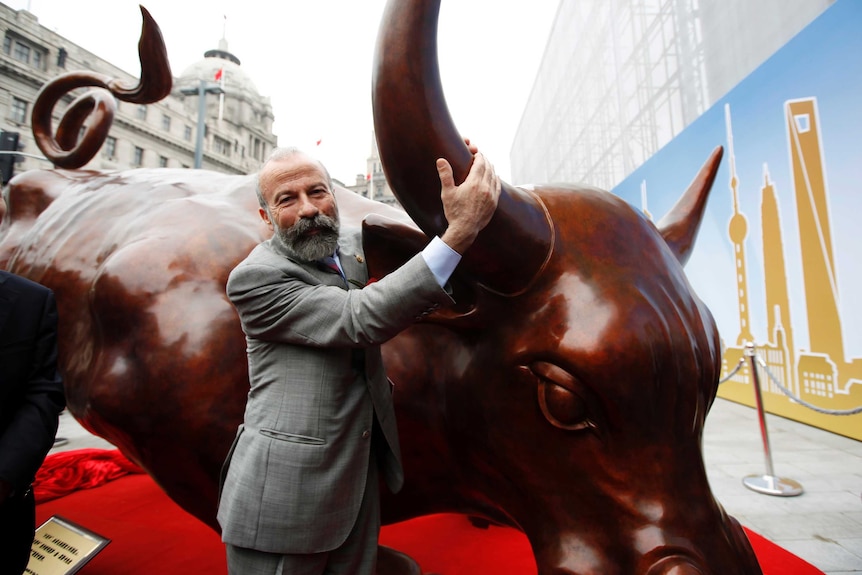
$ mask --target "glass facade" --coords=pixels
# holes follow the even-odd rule
[[[833,0],[765,0],[753,3],[742,0],[562,0],[537,75],[511,149],[512,183],[583,182],[609,190],[680,132],[727,91],[829,5]],[[745,44],[729,51],[719,48],[735,42]]]

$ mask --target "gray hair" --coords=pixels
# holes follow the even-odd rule
[[[264,199],[260,184],[260,176],[271,162],[277,161],[288,158],[295,155],[304,155],[316,161],[322,169],[326,177],[328,186],[330,193],[334,192],[331,176],[326,167],[318,160],[298,147],[291,146],[289,147],[276,147],[270,154],[257,173],[255,181],[255,190],[260,206],[271,216],[269,208]]]

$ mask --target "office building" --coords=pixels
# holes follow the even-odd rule
[[[514,139],[511,153],[512,183],[583,182],[609,190],[662,147],[834,2],[834,0],[659,0],[561,0],[534,85]]]

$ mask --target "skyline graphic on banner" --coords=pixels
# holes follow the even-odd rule
[[[855,31],[862,22],[862,4],[844,0],[835,4],[612,191],[640,209],[648,204],[651,217],[659,218],[670,209],[715,145],[724,145],[725,152],[693,254],[685,269],[691,284],[715,316],[725,348],[725,368],[735,367],[745,341],[753,341],[762,351],[773,375],[804,400],[828,409],[846,409],[862,405],[862,298],[854,297],[862,288],[862,242],[854,221],[862,211],[862,138],[862,66],[855,55],[862,53],[862,43]],[[844,417],[837,427],[817,415],[814,424],[862,439],[861,416]],[[778,402],[791,403],[769,381],[762,386],[776,395],[767,401],[767,410],[796,418],[808,416]],[[739,389],[740,399],[748,403],[750,390]],[[721,388],[733,397],[735,382]],[[748,384],[748,373],[742,373],[737,383]]]

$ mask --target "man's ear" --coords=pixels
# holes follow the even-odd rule
[[[268,211],[261,207],[259,210],[259,215],[270,230],[273,230],[273,224],[269,216]]]

